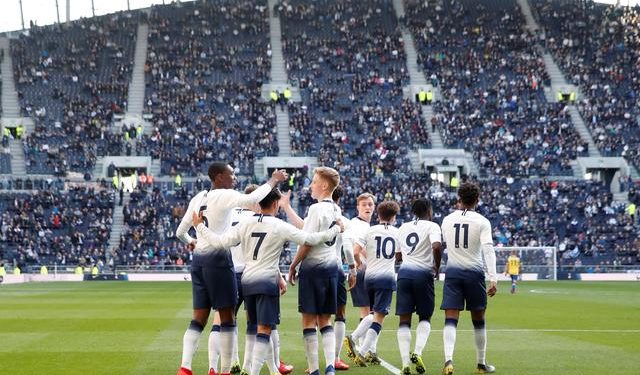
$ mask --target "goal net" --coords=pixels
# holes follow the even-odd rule
[[[496,257],[496,269],[498,274],[499,280],[510,280],[510,276],[505,276],[504,272],[506,268],[507,259],[512,252],[516,253],[520,259],[520,278],[523,280],[557,280],[557,247],[552,247],[545,246],[541,247],[495,247]]]

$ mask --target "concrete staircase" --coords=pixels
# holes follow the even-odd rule
[[[148,38],[149,28],[147,24],[139,24],[137,31],[137,37],[135,49],[132,77],[128,90],[128,107],[125,117],[129,116],[142,118],[143,108],[144,110],[145,88],[145,75],[144,68],[147,56]]]
[[[114,256],[117,249],[119,245],[120,237],[125,227],[123,211],[123,206],[129,204],[130,200],[130,193],[124,193],[123,201],[123,205],[117,205],[114,207],[112,220],[113,220],[110,234],[109,243],[109,250],[107,253],[107,264],[110,257]],[[119,193],[116,193],[116,203],[119,203]]]
[[[527,0],[516,0],[516,2],[519,6],[522,12],[525,19],[527,29],[532,32],[539,29],[539,26],[535,20],[530,6]]]
[[[432,148],[437,149],[443,149],[444,145],[438,128],[436,127],[435,131],[432,130],[431,122],[433,117],[434,117],[434,113],[433,106],[430,105],[426,106],[422,106],[422,117],[424,121],[424,126],[426,126],[429,132],[429,136],[431,140]]]
[[[588,141],[588,155],[591,157],[600,157],[601,155],[594,142],[590,132],[582,117],[579,113],[576,107],[572,105],[568,108],[571,119],[574,126],[577,131],[582,139]]]
[[[263,97],[269,98],[267,92],[278,87],[284,87],[288,86],[288,80],[282,48],[281,33],[281,23],[279,17],[275,14],[274,10],[277,0],[268,0],[269,13],[271,56],[271,70],[270,74],[271,78],[270,84],[263,86]],[[275,111],[277,120],[277,137],[279,152],[278,156],[287,157],[291,156],[291,139],[289,131],[289,119],[288,112],[277,106]],[[293,95],[292,100],[296,101],[300,100],[299,90],[291,87]]]
[[[5,37],[0,37],[0,47],[4,52],[4,59],[1,66],[2,74],[2,98],[1,102],[2,106],[2,117],[4,118],[15,119],[21,117],[20,106],[17,93],[14,82],[12,60],[10,50],[10,44],[9,39]]]

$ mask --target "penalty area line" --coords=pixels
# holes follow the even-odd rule
[[[395,375],[399,375],[400,373],[400,369],[397,368],[391,364],[387,362],[383,359],[379,357],[381,364],[381,366],[388,370],[390,372]]]

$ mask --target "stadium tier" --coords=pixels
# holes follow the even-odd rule
[[[434,133],[442,138],[442,150],[465,149],[479,167],[479,177],[458,169],[459,179],[479,181],[483,191],[480,211],[492,221],[495,243],[506,246],[557,245],[566,265],[579,260],[585,264],[639,263],[638,225],[627,211],[631,204],[639,204],[638,181],[620,174],[618,191],[629,195],[615,200],[609,175],[603,182],[574,179],[577,159],[592,151],[573,123],[567,103],[550,102],[545,92],[552,84],[542,54],[549,49],[568,79],[579,86],[584,96],[576,104],[602,156],[620,155],[639,167],[640,133],[638,126],[638,9],[551,0],[530,0],[542,31],[530,31],[518,3],[509,0],[403,1],[404,15],[397,18],[397,2],[388,1],[219,0],[176,3],[31,29],[11,38],[12,73],[23,116],[32,118],[36,126],[21,141],[3,132],[0,173],[11,173],[10,142],[22,142],[27,174],[0,180],[3,203],[2,258],[34,264],[45,260],[60,261],[34,231],[34,244],[18,243],[9,228],[26,207],[43,206],[43,216],[35,218],[38,228],[52,230],[57,242],[71,240],[75,233],[92,233],[91,260],[126,265],[161,265],[190,264],[190,254],[174,235],[189,198],[210,183],[203,176],[212,160],[228,160],[242,177],[258,181],[255,165],[264,156],[279,156],[277,113],[287,112],[292,156],[310,156],[339,171],[345,195],[341,201],[349,217],[354,217],[356,197],[364,191],[372,192],[378,200],[393,199],[403,203],[399,221],[411,220],[408,201],[425,196],[432,199],[437,222],[455,205],[455,190],[410,159],[419,150],[434,149]],[[114,208],[124,215],[120,236],[109,237],[115,190],[100,193],[76,189],[67,190],[46,181],[31,181],[34,173],[64,177],[77,171],[94,181],[104,176],[88,176],[103,157],[125,154],[161,159],[160,181],[126,195],[126,202]],[[144,115],[151,127],[140,134],[137,128],[121,129],[117,120],[126,114],[138,29],[141,24],[148,25],[148,46],[144,57]],[[58,201],[72,200],[78,208],[92,200],[110,202],[93,221],[101,225],[53,228],[42,195]],[[272,102],[264,97],[265,87],[270,84],[273,59],[269,6],[280,22],[283,63],[287,81],[300,99]],[[414,85],[408,66],[415,62],[430,87],[439,92],[429,108],[408,95]],[[300,215],[313,202],[308,189],[312,171],[307,169],[294,180],[292,187]],[[412,35],[417,61],[408,61],[410,49],[402,35]],[[180,183],[166,182],[178,175],[190,181]],[[77,249],[67,259],[78,260]],[[24,221],[22,230],[35,230]]]

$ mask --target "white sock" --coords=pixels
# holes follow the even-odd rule
[[[220,325],[213,325],[209,336],[208,343],[208,348],[209,368],[217,371],[218,360],[220,352]]]
[[[268,350],[270,346],[269,336],[265,334],[257,334],[252,357],[251,366],[251,375],[259,375],[262,367],[266,358],[268,354]]]
[[[372,353],[377,353],[377,346],[380,336],[382,333],[381,331],[377,333],[377,334],[374,338],[373,344],[372,345],[369,349],[369,351],[374,352]]]
[[[345,335],[346,328],[346,324],[344,320],[340,321],[336,320],[334,323],[335,339],[336,343],[335,352],[335,356],[336,360],[339,359],[342,348]]]
[[[271,337],[273,349],[273,353],[274,361],[278,366],[279,368],[280,358],[280,341],[279,334],[277,329],[273,329],[271,332]]]
[[[414,352],[421,356],[424,348],[427,342],[430,335],[431,328],[430,321],[423,320],[418,323],[416,334],[416,339],[415,348]]]
[[[197,350],[199,341],[203,328],[203,327],[198,321],[192,320],[189,327],[186,331],[183,337],[183,350],[181,363],[181,367],[191,370],[193,356]]]
[[[317,333],[315,328],[311,329],[303,329],[304,341],[304,347],[307,360],[308,364],[309,374],[319,370],[318,347],[318,340]]]
[[[232,350],[232,364],[237,363],[239,363],[239,358],[238,337],[238,331],[237,324],[234,328],[234,338]]]
[[[410,328],[408,324],[400,324],[397,333],[397,339],[403,367],[408,366],[410,359],[410,353],[409,353],[411,341],[411,332]]]
[[[368,328],[362,347],[358,350],[363,357],[369,351],[375,351],[375,343],[378,335],[381,329],[381,325],[376,322],[372,322],[369,329]]]
[[[445,362],[451,360],[452,360],[456,339],[457,319],[445,319],[445,325],[443,331],[444,352],[445,356]]]
[[[245,344],[244,359],[242,367],[244,369],[249,373],[251,369],[251,365],[252,355],[256,338],[256,327],[248,327],[245,340]]]
[[[477,364],[486,364],[486,342],[487,340],[486,335],[485,320],[479,321],[473,321],[474,329],[474,338],[477,356]]]
[[[370,326],[373,321],[373,316],[374,315],[370,314],[364,318],[362,319],[356,329],[356,330],[353,331],[351,335],[354,341],[356,341],[365,336]]]
[[[323,346],[323,350],[325,358],[325,364],[327,371],[325,371],[325,374],[330,374],[335,373],[334,363],[336,356],[336,339],[333,327],[330,324],[320,329],[322,336]]]
[[[273,350],[274,343],[273,342],[273,338],[274,337],[270,336],[269,346],[266,359],[265,360],[269,369],[269,373],[272,374],[279,374],[279,367],[277,363],[275,362],[275,358]]]
[[[235,336],[235,324],[231,323],[232,324],[222,324],[220,334],[220,363],[220,374],[230,374],[233,345],[233,341]]]

